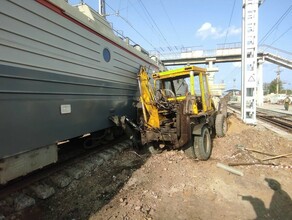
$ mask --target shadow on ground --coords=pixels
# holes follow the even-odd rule
[[[100,166],[90,175],[86,176],[79,180],[75,180],[67,187],[63,189],[58,189],[54,196],[46,200],[38,200],[35,206],[31,209],[26,209],[20,219],[60,219],[64,220],[69,219],[88,219],[92,214],[97,212],[104,206],[110,202],[123,187],[131,177],[133,173],[145,163],[151,155],[146,149],[140,150],[128,149],[118,155]]]
[[[270,220],[291,220],[292,218],[292,201],[290,197],[287,192],[286,192],[281,188],[281,184],[276,180],[274,179],[266,178],[265,180],[268,184],[269,186],[274,192],[273,196],[272,196],[269,208],[266,208],[264,202],[259,198],[251,196],[242,196],[242,200],[249,201],[253,207],[255,212],[257,216],[256,219],[259,220],[267,219]]]

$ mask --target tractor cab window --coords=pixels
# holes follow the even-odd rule
[[[211,98],[209,93],[208,88],[207,76],[205,75],[202,76],[203,91],[204,95],[203,93],[204,98],[207,108],[210,108],[211,104],[210,102]]]
[[[159,83],[157,83],[157,89],[155,90],[160,90],[165,97],[168,98],[173,98],[185,96],[189,91],[189,84],[188,84],[186,79],[184,78],[179,79],[163,80]]]
[[[173,86],[172,81],[168,81],[162,80],[164,81],[157,80],[155,83],[155,95],[157,100],[159,100],[163,98],[174,98],[175,96],[175,91],[173,90]]]
[[[201,96],[201,92],[200,85],[199,75],[195,75],[194,78],[194,94],[197,96]]]
[[[180,96],[185,96],[189,91],[189,86],[186,81],[186,79],[177,79],[173,81],[174,85],[175,93],[177,97]],[[189,82],[189,79],[188,80]]]

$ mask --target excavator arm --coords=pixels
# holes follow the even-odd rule
[[[140,101],[142,106],[143,116],[145,124],[146,127],[153,128],[160,128],[160,123],[158,109],[156,106],[155,96],[153,88],[149,80],[149,77],[144,66],[141,66],[140,71],[138,76],[138,80],[140,95]]]

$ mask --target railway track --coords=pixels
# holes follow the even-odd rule
[[[111,199],[121,188],[128,180],[133,173],[143,165],[150,155],[147,151],[142,150],[138,153],[132,149],[132,142],[127,138],[122,138],[99,146],[99,149],[90,149],[90,153],[73,159],[69,159],[65,162],[60,163],[53,166],[34,173],[34,175],[30,175],[13,182],[1,188],[0,207],[0,219],[68,219],[72,219],[76,218],[75,210],[81,207],[75,200],[84,203],[88,202],[87,197],[91,194],[97,202],[94,208],[99,209],[110,201]],[[65,185],[60,184],[53,181],[54,176],[70,179]],[[86,208],[92,204],[87,204],[85,208],[81,211],[83,215],[90,215],[91,212]],[[75,201],[66,201],[67,194],[73,195]],[[63,211],[68,208],[68,210],[64,215]],[[38,188],[41,192],[33,190]],[[64,199],[66,202],[58,203]],[[77,208],[71,209],[75,204]],[[49,217],[43,218],[44,214]],[[61,181],[65,182],[68,180],[64,179]],[[68,170],[75,171],[69,173]],[[44,209],[41,213],[38,211]]]
[[[259,119],[276,126],[284,130],[289,133],[292,133],[292,120],[290,120],[286,118],[275,116],[260,114],[259,115],[258,113],[257,118],[259,118]]]
[[[289,133],[292,133],[292,116],[288,114],[277,112],[271,110],[265,109],[257,109],[257,118],[260,120],[270,124],[276,127]],[[236,105],[229,105],[228,108],[232,110],[235,110],[240,111],[240,106]]]
[[[71,143],[67,143],[60,149],[61,153],[59,156],[60,160],[56,164],[52,164],[39,170],[37,170],[25,176],[16,179],[9,182],[5,185],[0,185],[0,200],[14,193],[20,192],[24,189],[28,188],[32,185],[45,182],[58,187],[58,188],[62,188],[62,184],[54,182],[54,176],[61,178],[69,177],[71,181],[78,178],[83,176],[85,172],[90,172],[96,167],[100,165],[104,162],[110,159],[125,149],[131,146],[131,141],[125,139],[125,136],[112,141],[105,142],[96,148],[90,149],[86,149],[82,148],[83,139],[76,142]]]

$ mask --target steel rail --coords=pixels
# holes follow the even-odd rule
[[[65,169],[65,168],[73,165],[80,161],[85,160],[91,156],[100,152],[106,149],[110,149],[114,145],[121,143],[126,140],[124,135],[112,141],[109,141],[97,147],[92,149],[88,149],[76,150],[76,152],[72,153],[72,148],[82,148],[82,139],[74,143],[69,142],[63,145],[68,145],[63,147],[62,152],[59,159],[61,159],[57,163],[49,165],[26,175],[10,181],[5,185],[0,185],[0,200],[10,195],[11,194],[21,190],[27,188],[35,183],[43,180],[56,173]]]
[[[277,117],[266,115],[257,115],[258,118],[262,120],[264,120],[264,121],[277,126],[277,127],[281,127],[281,128],[286,130],[287,132],[292,133],[292,121],[287,119],[285,119],[286,121],[287,122],[283,121],[283,118]]]
[[[285,118],[290,116],[290,115],[283,113],[274,112],[266,109],[262,111],[262,110],[257,109],[257,118],[263,121],[273,125],[289,133],[292,133],[292,120]],[[236,106],[229,106],[231,105],[227,106],[231,109],[239,110],[240,112],[240,107]],[[280,115],[282,116],[279,116]]]

